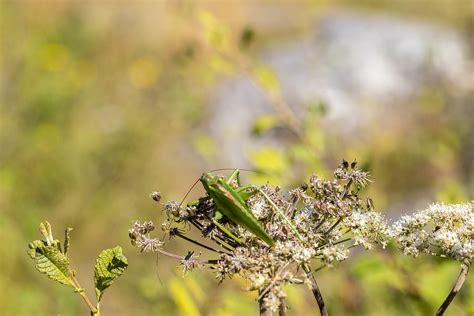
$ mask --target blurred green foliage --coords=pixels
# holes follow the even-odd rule
[[[110,290],[102,307],[104,315],[200,315],[248,315],[256,312],[255,294],[241,291],[245,285],[237,280],[234,285],[216,286],[211,273],[193,273],[182,279],[181,272],[171,268],[175,263],[165,259],[138,255],[128,245],[127,229],[132,219],[155,218],[158,223],[161,215],[147,194],[157,188],[168,198],[179,199],[198,175],[219,160],[219,149],[212,138],[202,132],[208,110],[205,106],[207,97],[216,81],[230,74],[245,72],[250,74],[275,104],[280,99],[279,80],[273,70],[256,59],[256,52],[267,43],[279,38],[305,32],[315,18],[336,5],[347,5],[361,9],[387,10],[399,14],[422,14],[472,32],[472,14],[463,2],[438,0],[435,5],[430,1],[347,1],[250,4],[186,1],[170,2],[68,2],[4,1],[0,3],[1,72],[0,159],[0,237],[5,246],[0,249],[1,260],[0,287],[5,290],[0,298],[0,314],[5,315],[80,315],[87,311],[64,288],[51,285],[44,276],[37,274],[26,253],[28,242],[35,237],[38,223],[47,218],[57,227],[75,227],[72,233],[75,252],[71,258],[85,284],[94,274],[89,268],[98,251],[116,244],[122,245],[130,264],[127,272]],[[455,202],[474,198],[474,171],[472,159],[472,95],[459,105],[451,106],[453,95],[444,83],[434,82],[419,93],[417,103],[389,131],[381,124],[371,124],[364,137],[344,138],[342,134],[329,136],[316,122],[325,114],[324,106],[316,102],[303,124],[301,137],[283,150],[267,146],[247,154],[255,167],[271,175],[253,179],[289,185],[298,183],[314,170],[323,175],[342,158],[357,158],[373,174],[375,181],[367,193],[374,197],[377,209],[404,207],[422,193],[438,201]],[[458,264],[439,260],[399,258],[387,251],[373,256],[361,255],[340,267],[320,273],[319,281],[333,315],[425,315],[439,304],[457,275]],[[289,288],[290,315],[315,314],[315,306],[306,288]],[[449,311],[450,315],[474,315],[472,275]],[[275,115],[255,118],[253,132],[258,136],[287,123],[276,110]],[[279,9],[290,17],[285,28],[274,26],[252,13]]]

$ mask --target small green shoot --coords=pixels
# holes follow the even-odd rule
[[[116,247],[102,251],[96,261],[94,278],[97,303],[95,307],[77,280],[75,271],[70,266],[70,262],[67,255],[69,247],[70,235],[71,228],[65,229],[65,235],[64,248],[62,248],[60,241],[54,239],[51,226],[48,221],[42,221],[39,228],[44,240],[35,240],[29,244],[28,254],[35,262],[35,268],[41,273],[45,274],[51,279],[65,285],[73,288],[82,298],[88,307],[91,315],[100,316],[100,308],[99,303],[106,288],[110,286],[116,278],[120,276],[128,266],[127,258],[122,254],[122,247]]]

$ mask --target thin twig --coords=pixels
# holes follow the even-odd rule
[[[175,233],[175,235],[187,241],[197,245],[214,252],[222,254],[229,254],[220,250],[217,250],[211,247],[194,240],[178,232],[179,233]]]
[[[340,240],[330,245],[333,246],[352,240],[351,239],[353,238],[345,238],[347,239]],[[320,245],[320,246],[317,247],[317,250],[319,250],[328,245],[329,243],[330,242],[325,242],[325,243]]]
[[[216,239],[219,237],[215,236],[217,237],[208,237],[215,242],[220,246],[225,249],[231,252],[234,250],[233,248],[224,241],[221,239]],[[203,226],[199,222],[195,220],[191,220],[190,223],[193,224],[202,234]]]
[[[347,197],[347,196],[350,191],[350,186],[352,185],[353,181],[352,179],[349,179],[348,183],[345,185],[343,195],[342,193],[342,197],[343,199]]]
[[[324,235],[326,235],[330,233],[343,219],[342,215],[325,233],[324,231]]]
[[[461,271],[457,279],[455,284],[443,303],[442,304],[436,312],[435,316],[439,316],[444,315],[444,313],[454,299],[457,294],[460,290],[466,278],[469,271],[470,262],[466,262],[461,265]]]
[[[326,267],[328,266],[325,264],[324,264],[322,265],[314,270],[313,269],[313,273],[315,273],[321,270]]]
[[[306,265],[302,265],[302,267],[305,272],[307,277],[311,283],[311,289],[312,291],[319,308],[321,316],[329,316],[326,305],[323,298],[320,290],[318,286],[315,278],[312,272],[310,267]]]
[[[186,256],[181,256],[173,254],[161,249],[156,249],[157,252],[162,254],[168,257],[179,260],[187,260]],[[203,264],[215,264],[219,261],[217,260],[199,259],[195,259],[196,262]]]
[[[324,215],[322,219],[316,226],[314,229],[315,231],[326,221],[327,217],[327,215]]]

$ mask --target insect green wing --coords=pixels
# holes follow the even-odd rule
[[[211,193],[212,197],[220,211],[234,222],[243,226],[265,242],[270,246],[274,246],[274,242],[272,239],[265,231],[251,212],[246,205],[240,204],[235,198],[232,191],[228,191],[223,196],[218,190],[219,194],[215,194],[215,192]],[[211,190],[215,189],[214,185]]]
[[[204,187],[216,204],[220,212],[236,223],[242,225],[270,246],[274,245],[273,239],[269,236],[249,209],[244,200],[233,188],[221,179],[213,177],[207,174],[203,174],[201,181]]]

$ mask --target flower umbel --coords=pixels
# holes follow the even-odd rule
[[[161,226],[171,236],[177,236],[197,246],[213,251],[217,256],[206,261],[197,259],[194,248],[184,256],[171,255],[162,250],[163,242],[148,235],[154,228],[151,222],[140,223],[136,221],[129,231],[132,241],[142,252],[157,251],[179,259],[180,264],[185,272],[194,269],[212,266],[220,283],[238,274],[248,281],[249,290],[259,290],[259,299],[267,309],[277,311],[286,294],[282,286],[288,283],[302,283],[313,270],[310,265],[319,262],[319,269],[344,260],[349,256],[351,248],[359,244],[370,250],[377,245],[385,246],[388,236],[388,230],[383,217],[359,198],[358,191],[370,182],[368,173],[358,169],[355,162],[350,165],[344,161],[334,172],[334,180],[324,180],[313,174],[308,183],[284,193],[279,187],[265,185],[257,189],[247,189],[239,191],[249,209],[275,243],[272,248],[252,232],[221,214],[208,194],[185,205],[174,201],[163,204],[169,220]],[[187,236],[189,229],[177,231],[173,224],[196,228],[204,238],[215,243],[216,247],[210,247]],[[239,190],[239,182],[231,182],[233,189]],[[157,193],[151,197],[157,199]]]
[[[426,209],[415,213],[411,215],[402,216],[398,221],[394,223],[391,229],[391,235],[399,245],[404,254],[408,255],[417,256],[422,253],[443,257],[448,257],[460,261],[472,261],[474,257],[474,205],[472,202],[461,204],[432,204]]]

